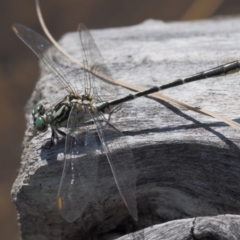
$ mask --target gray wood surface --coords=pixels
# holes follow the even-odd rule
[[[107,161],[104,157],[100,159],[98,181],[96,190],[100,195],[87,206],[82,218],[71,224],[63,220],[59,214],[56,205],[56,197],[63,166],[64,150],[64,140],[60,140],[57,145],[49,150],[42,148],[51,136],[50,131],[39,134],[31,131],[29,121],[23,144],[22,165],[12,189],[12,198],[17,207],[22,239],[112,239],[125,233],[152,226],[140,232],[140,236],[130,233],[130,237],[137,239],[203,239],[235,239],[239,239],[240,189],[240,148],[239,132],[212,118],[166,103],[145,98],[140,98],[122,106],[122,110],[112,117],[112,121],[124,134],[132,150],[137,170],[137,197],[139,216],[137,224],[131,220],[118,193]],[[190,22],[167,23],[151,20],[135,26],[91,31],[94,38],[113,76],[119,79],[145,87],[167,83],[179,77],[187,76],[240,58],[240,18],[232,18]],[[239,74],[200,81],[164,91],[165,94],[184,102],[220,113],[239,122],[239,107],[240,89]],[[41,76],[26,109],[26,116],[30,113],[33,106],[40,101],[49,107],[67,93],[60,87],[42,64],[41,66]],[[78,56],[79,39],[77,33],[69,33],[62,38],[61,43],[73,55]],[[122,90],[123,94],[128,91]]]
[[[122,237],[118,238],[119,240],[142,239],[156,239],[167,240],[190,239],[188,240],[204,239],[208,240],[209,239],[225,240],[234,239],[240,239],[240,230],[239,232],[240,224],[240,216],[234,215],[219,215],[221,216],[207,217],[203,217],[191,218],[179,220],[175,220],[161,224],[157,224],[153,226],[144,229],[133,234],[129,234]]]

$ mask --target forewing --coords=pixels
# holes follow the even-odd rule
[[[30,29],[23,25],[19,24],[13,25],[13,29],[16,34],[42,61],[47,67],[50,71],[58,80],[67,91],[71,94],[76,94],[75,87],[70,83],[74,80],[83,80],[84,75],[83,74],[83,70],[76,64],[71,61],[54,46],[45,38],[36,32]]]
[[[66,136],[65,151],[65,156],[64,167],[58,191],[58,208],[63,218],[70,222],[74,221],[81,216],[86,206],[92,197],[94,192],[98,168],[98,157],[101,152],[101,145],[96,132],[91,125],[80,128],[78,126],[80,121],[84,119],[88,112],[83,112],[76,106],[71,112],[68,122],[68,128],[72,131]]]
[[[133,219],[137,221],[138,217],[137,211],[136,194],[136,171],[134,163],[134,159],[129,145],[125,142],[123,134],[118,130],[108,121],[104,117],[101,113],[91,113],[92,117],[97,127],[98,134],[101,142],[103,150],[106,155],[115,180],[116,184],[124,203]]]

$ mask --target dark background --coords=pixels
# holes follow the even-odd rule
[[[0,28],[1,32],[0,43],[0,104],[1,108],[0,133],[0,153],[1,151],[0,166],[0,239],[4,240],[19,239],[19,235],[17,223],[17,214],[14,206],[11,201],[10,194],[11,187],[16,176],[18,168],[20,167],[21,149],[21,143],[25,128],[24,107],[31,94],[38,77],[38,60],[35,56],[12,32],[11,27],[12,23],[21,23],[42,33],[37,17],[33,0],[0,0]],[[83,0],[40,0],[44,18],[49,29],[53,36],[58,39],[64,33],[75,30],[78,23],[83,22],[91,29],[124,26],[137,24],[149,18],[158,19],[166,21],[192,20],[197,19],[208,18],[218,15],[239,15],[240,11],[240,0],[180,0]]]

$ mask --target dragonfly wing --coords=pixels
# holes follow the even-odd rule
[[[93,128],[93,126],[88,126],[83,129],[78,127],[79,123],[88,112],[84,112],[77,107],[72,109],[68,122],[68,128],[71,129],[70,133],[66,135],[65,152],[65,156],[64,167],[58,191],[58,208],[63,218],[70,222],[74,221],[81,216],[86,206],[94,194],[94,188],[95,186],[98,168],[98,155],[101,154],[101,145],[96,132]]]
[[[102,113],[91,113],[93,119],[97,127],[97,131],[102,145],[103,151],[106,155],[112,171],[116,184],[124,203],[133,219],[137,221],[138,217],[137,211],[136,194],[136,171],[134,163],[134,159],[129,145],[125,142],[123,134],[117,129],[108,121],[105,118]]]
[[[13,24],[13,30],[20,39],[32,50],[47,67],[50,71],[68,92],[71,94],[75,93],[75,87],[71,83],[74,77],[75,80],[81,77],[83,78],[83,70],[78,65],[74,63],[70,60],[54,46],[53,46],[51,42],[47,40],[47,39],[31,29],[23,25],[19,24]]]
[[[105,63],[97,46],[94,41],[93,37],[87,28],[84,24],[79,24],[80,48],[81,53],[82,51],[82,60],[84,64],[91,72],[87,71],[85,73],[85,89],[89,92],[86,92],[94,97],[95,102],[103,102],[108,100],[113,99],[119,96],[119,89],[120,87],[107,81],[103,78],[97,77],[93,72],[97,72],[111,79],[112,77],[110,72]]]

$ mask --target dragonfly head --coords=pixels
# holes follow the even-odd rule
[[[48,127],[48,124],[46,122],[46,118],[45,109],[43,105],[41,104],[36,104],[32,112],[32,115],[34,126],[38,131],[43,132],[47,131]]]

